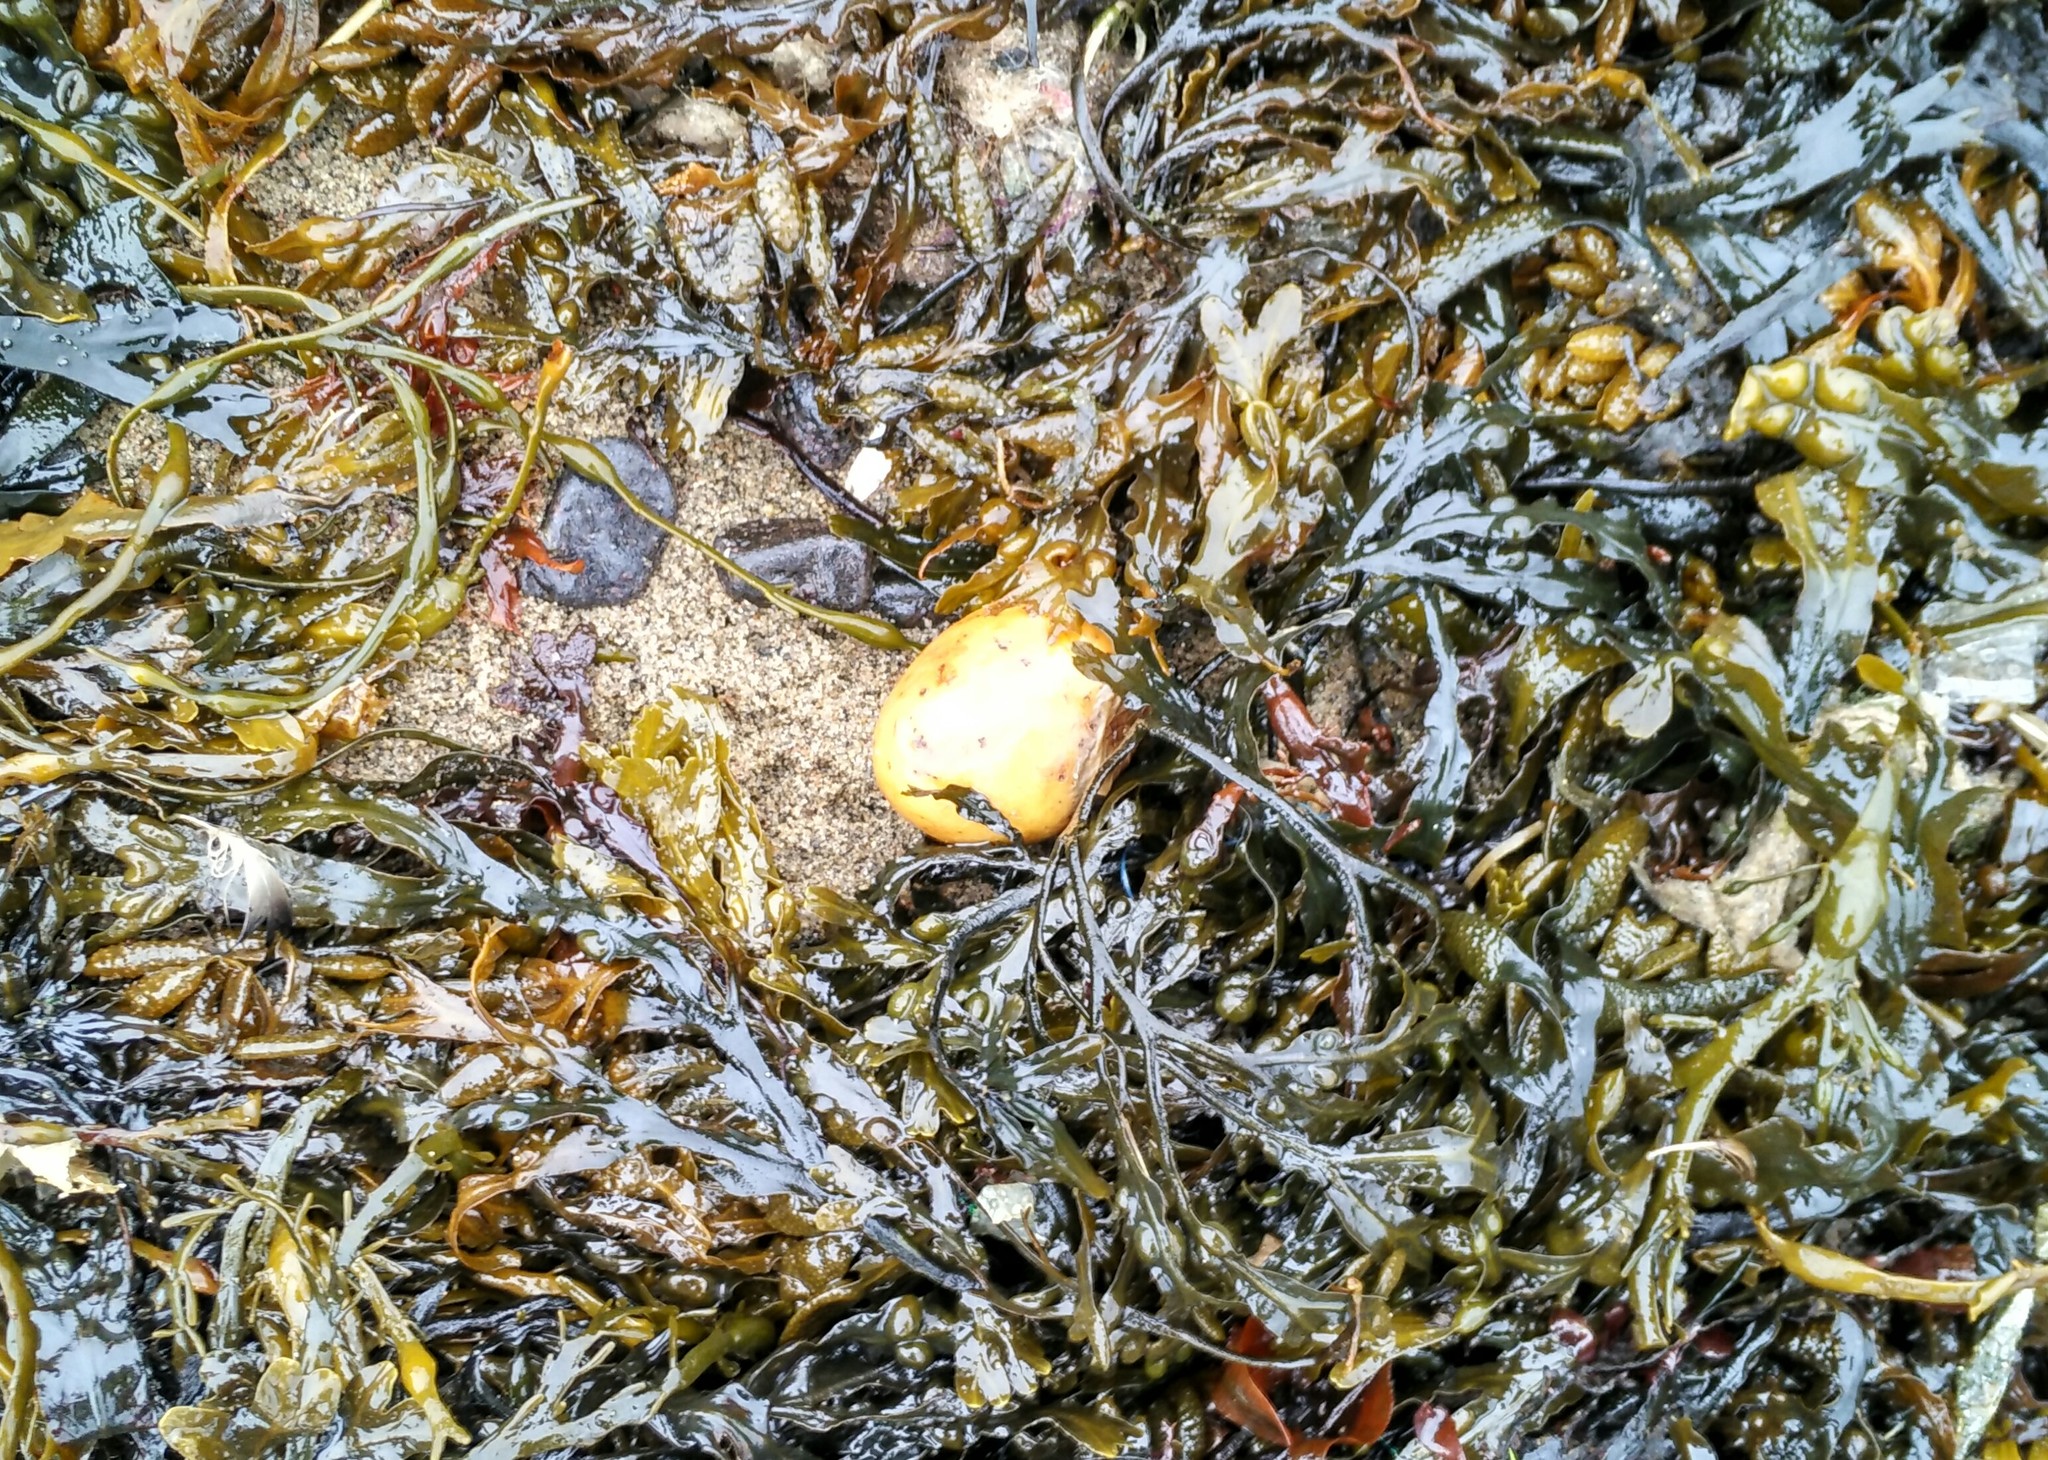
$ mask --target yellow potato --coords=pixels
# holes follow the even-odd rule
[[[1017,605],[976,612],[945,629],[907,667],[881,708],[873,741],[875,779],[894,809],[934,840],[952,843],[991,841],[994,833],[928,792],[954,786],[979,792],[1028,842],[1056,835],[1072,819],[1086,781],[1098,767],[1117,698],[1108,688],[1084,676],[1073,662],[1073,647],[1081,635],[1102,640],[1098,630],[1064,628],[1030,605]]]

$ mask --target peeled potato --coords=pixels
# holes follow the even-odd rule
[[[1113,692],[1079,672],[1072,651],[1082,633],[1100,640],[1099,630],[1065,628],[1031,605],[1014,605],[970,614],[940,633],[906,669],[882,706],[874,734],[873,763],[876,780],[893,808],[932,839],[950,843],[989,842],[995,833],[929,793],[951,786],[979,792],[1027,842],[1058,834],[1074,815],[1087,778],[1098,768],[1116,702]]]

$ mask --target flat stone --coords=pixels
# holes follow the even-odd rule
[[[550,554],[560,561],[583,560],[582,572],[571,573],[530,563],[521,564],[523,592],[574,609],[630,603],[644,591],[658,568],[669,539],[665,531],[641,518],[606,486],[567,469],[557,479],[541,533]],[[645,448],[628,438],[604,437],[593,442],[604,452],[626,486],[650,509],[671,520],[675,510],[675,491],[666,469]]]
[[[870,606],[872,613],[902,627],[922,627],[931,622],[937,595],[925,584],[887,564],[878,564]]]
[[[863,544],[833,535],[826,523],[815,518],[776,518],[741,523],[718,536],[715,546],[751,573],[818,607],[852,612],[867,608],[873,594],[875,579],[873,555]],[[765,598],[750,585],[720,570],[721,581],[734,598],[764,604]]]

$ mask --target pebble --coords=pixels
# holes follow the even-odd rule
[[[566,469],[556,481],[541,533],[549,552],[559,560],[583,560],[582,572],[571,573],[527,563],[522,565],[523,592],[574,609],[630,603],[645,590],[658,568],[668,542],[667,533],[637,515],[609,487]],[[675,509],[675,489],[663,465],[640,444],[627,438],[607,437],[595,440],[628,488],[652,510],[672,520]]]
[[[928,587],[884,562],[862,543],[834,535],[824,521],[812,517],[749,520],[718,536],[715,546],[753,574],[816,606],[840,611],[871,611],[904,627],[929,621],[934,596]],[[758,605],[766,601],[753,587],[721,570],[720,578],[729,595]]]
[[[744,122],[734,111],[711,100],[691,94],[680,94],[663,104],[650,120],[649,128],[659,141],[715,156],[728,157],[736,155],[745,144],[746,134]]]
[[[864,610],[872,599],[874,584],[874,557],[864,545],[832,534],[826,523],[813,517],[754,520],[736,525],[715,539],[717,548],[756,576],[782,587],[804,601],[823,608],[852,611]],[[762,604],[766,601],[756,589],[721,570],[720,577],[729,594],[746,601]]]
[[[881,565],[877,571],[874,591],[869,606],[873,613],[901,627],[928,626],[932,621],[936,596],[928,586],[888,565]]]

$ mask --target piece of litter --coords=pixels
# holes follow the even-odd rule
[[[894,462],[890,453],[871,446],[864,446],[856,454],[846,469],[843,484],[847,492],[863,503],[870,502],[888,482],[893,472]]]

